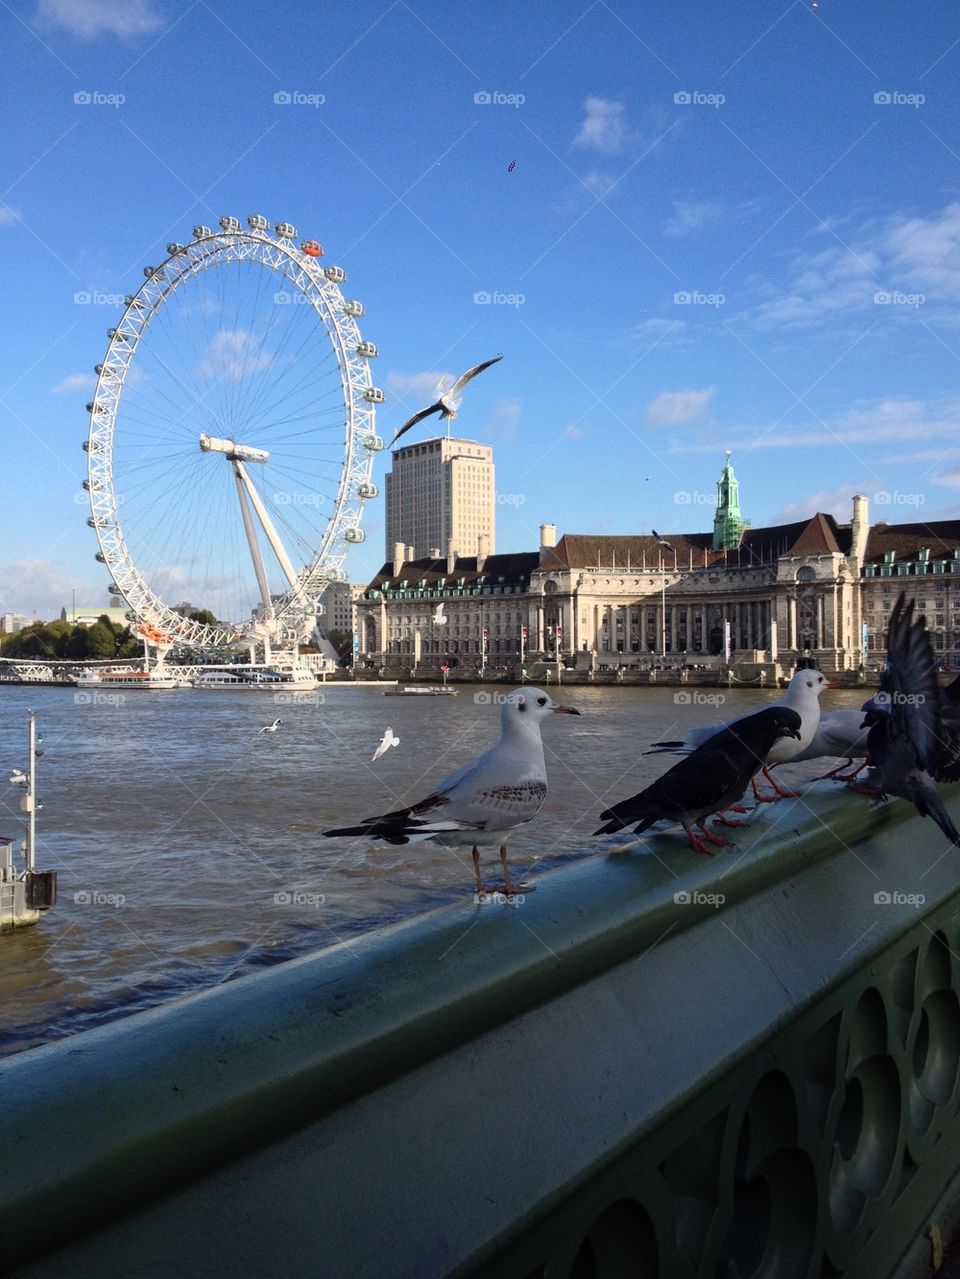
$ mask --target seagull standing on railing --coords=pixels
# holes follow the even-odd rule
[[[541,689],[525,686],[505,696],[501,710],[501,738],[491,750],[448,775],[426,798],[409,807],[364,820],[357,826],[323,831],[329,837],[364,836],[397,845],[429,841],[471,848],[478,894],[484,894],[479,862],[480,845],[499,845],[506,894],[518,891],[510,876],[507,858],[507,836],[515,829],[530,822],[540,810],[548,791],[540,723],[551,713],[580,715],[579,710],[557,704]]]
[[[9,782],[14,785],[23,787],[27,787],[29,783],[29,778],[22,770],[15,768],[10,773]]]
[[[483,371],[502,359],[501,354],[468,370],[457,378],[449,388],[441,393],[438,386],[437,390],[438,398],[434,403],[414,414],[398,429],[390,443],[391,449],[398,439],[420,421],[434,413],[440,413],[444,419],[452,419],[456,417],[460,402],[460,394],[469,381]]]

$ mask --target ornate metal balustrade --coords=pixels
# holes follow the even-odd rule
[[[30,1279],[167,1273],[596,1279],[875,1279],[921,1273],[960,1196],[960,853],[900,803],[871,809],[861,798],[844,793],[776,806],[720,857],[695,858],[670,837],[653,841],[658,857],[603,855],[543,878],[538,893],[513,906],[465,903],[0,1064],[0,1248]]]

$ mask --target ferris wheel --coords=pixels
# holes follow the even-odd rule
[[[144,268],[145,283],[125,301],[125,311],[109,337],[89,413],[86,482],[101,562],[145,633],[202,648],[238,641],[296,643],[313,629],[319,595],[328,583],[346,580],[343,564],[350,547],[365,539],[360,524],[364,503],[379,494],[371,479],[374,456],[384,445],[375,428],[376,405],[385,400],[369,373],[378,348],[359,333],[362,304],[342,296],[343,269],[322,263],[323,249],[314,239],[298,242],[294,226],[251,215],[246,229],[233,217],[220,218],[219,230],[197,225],[190,243],[169,243],[164,262]],[[190,619],[190,611],[212,614],[216,621]]]

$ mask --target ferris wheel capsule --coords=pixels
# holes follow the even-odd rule
[[[302,252],[307,255],[316,258],[322,257],[324,251],[321,245],[315,240],[308,240],[301,243],[300,247]]]
[[[251,230],[259,232],[266,232],[269,228],[269,224],[267,219],[260,215],[248,215],[247,222]]]
[[[219,219],[219,224],[223,231],[229,233],[235,233],[241,231],[241,224],[237,218],[227,215]]]
[[[297,233],[295,226],[287,222],[283,222],[275,225],[275,232],[278,238],[285,239],[296,239]]]
[[[195,239],[199,240],[211,237],[213,233],[212,229],[203,225],[198,225],[193,228],[193,235]]]

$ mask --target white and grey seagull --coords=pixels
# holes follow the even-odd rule
[[[441,392],[438,384],[436,401],[413,415],[398,429],[390,443],[391,449],[401,436],[423,419],[435,413],[440,413],[444,419],[452,419],[456,417],[460,404],[460,395],[467,383],[480,373],[502,359],[502,354],[469,369],[458,377],[449,388]]]
[[[278,718],[270,724],[259,729],[256,735],[269,734],[277,732],[282,723],[282,718]]]
[[[391,748],[399,745],[400,739],[393,732],[392,728],[388,726],[385,731],[381,740],[372,758],[371,762],[375,762]]]
[[[446,625],[448,620],[444,613],[444,603],[442,602],[437,605],[432,618],[433,623],[437,625]]]
[[[364,820],[355,826],[324,831],[328,837],[364,836],[396,845],[429,841],[471,848],[478,894],[485,892],[480,873],[479,846],[498,844],[507,894],[518,891],[511,879],[507,859],[507,836],[515,829],[530,822],[540,810],[548,791],[541,731],[542,721],[551,713],[580,715],[577,709],[556,704],[544,691],[534,687],[522,687],[506,695],[501,710],[501,737],[495,746],[477,759],[467,763],[445,777],[424,799],[406,808]]]
[[[14,785],[24,787],[28,786],[29,778],[23,771],[18,768],[13,768],[10,773],[9,782]]]

